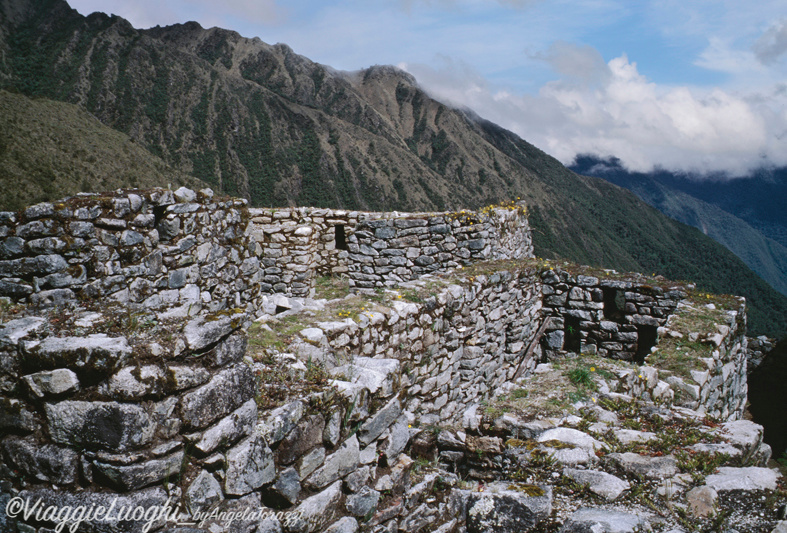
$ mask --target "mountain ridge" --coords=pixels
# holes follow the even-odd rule
[[[605,160],[590,156],[579,156],[570,168],[576,172],[601,178],[630,190],[649,204],[675,220],[697,228],[729,249],[782,294],[787,294],[787,248],[769,235],[778,238],[780,233],[787,233],[787,226],[775,223],[771,232],[764,231],[754,225],[764,226],[766,217],[757,214],[758,202],[750,200],[740,200],[741,194],[720,194],[713,192],[719,188],[731,187],[728,181],[705,181],[664,171],[645,173],[628,172],[617,160]],[[735,178],[746,182],[752,190],[758,188],[757,177]],[[779,194],[776,182],[773,197],[787,200],[787,194]],[[729,197],[738,198],[737,201],[720,201]],[[787,192],[787,180],[783,191]],[[753,192],[750,198],[758,198]]]
[[[295,53],[286,45],[271,45],[219,28],[203,29],[196,22],[138,31],[122,18],[95,13],[83,18],[61,0],[1,0],[0,5],[0,46],[6,58],[0,65],[0,86],[31,96],[44,97],[79,105],[106,125],[123,132],[178,171],[196,176],[226,194],[248,197],[255,206],[314,205],[378,211],[404,211],[473,208],[519,197],[529,205],[537,254],[621,270],[659,273],[673,279],[692,279],[708,291],[741,293],[750,299],[753,330],[779,335],[787,331],[787,298],[777,294],[728,251],[697,231],[666,218],[634,195],[598,178],[577,176],[547,154],[512,133],[485,120],[432,99],[410,75],[392,67],[377,66],[351,73],[329,69]]]

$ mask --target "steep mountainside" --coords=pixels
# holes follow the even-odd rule
[[[123,19],[99,14],[82,17],[62,0],[0,0],[0,84],[25,94],[70,102],[81,106],[103,122],[127,135],[174,167],[199,178],[229,194],[249,197],[254,205],[310,205],[382,210],[403,210],[471,208],[520,196],[530,207],[537,253],[612,268],[660,273],[672,278],[693,279],[710,291],[741,293],[751,299],[753,329],[779,335],[787,330],[787,298],[776,293],[728,251],[695,230],[668,219],[630,193],[597,178],[580,177],[517,136],[466,111],[452,109],[430,98],[410,75],[391,67],[373,67],[357,73],[338,72],[297,55],[287,45],[270,45],[222,29],[203,29],[196,22],[138,31]]]
[[[16,210],[41,201],[57,199],[83,192],[114,190],[120,187],[177,187],[184,185],[194,188],[203,188],[205,184],[194,178],[171,168],[159,158],[153,156],[126,135],[104,125],[78,106],[44,99],[34,99],[0,90],[0,191],[0,210]]]
[[[741,181],[732,189],[728,183],[693,181],[663,171],[649,174],[629,172],[615,162],[602,161],[589,155],[578,158],[571,167],[575,172],[603,178],[628,189],[663,213],[683,223],[696,227],[730,250],[782,294],[787,294],[787,247],[768,237],[753,227],[748,222],[717,205],[699,198],[703,196],[725,201],[727,206],[732,206],[736,201],[740,211],[755,216],[758,207],[763,207],[763,202],[754,201],[752,193],[749,201],[741,200],[741,196],[734,191],[742,185],[750,189],[759,189],[763,184],[750,180]],[[726,196],[710,193],[720,187],[728,189]],[[787,187],[780,200],[787,201]],[[779,199],[777,195],[769,201]]]
[[[787,223],[783,227],[780,219],[787,217],[783,207],[787,199],[787,170],[782,180],[780,171],[771,174],[770,180],[760,176],[721,182],[696,179],[663,171],[648,173],[629,172],[615,160],[601,160],[592,156],[579,156],[570,168],[578,173],[602,178],[628,189],[663,213],[683,223],[696,227],[730,250],[782,294],[787,294],[787,247],[766,235],[787,236]],[[750,224],[757,224],[757,229]]]

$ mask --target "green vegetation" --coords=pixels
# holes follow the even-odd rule
[[[40,201],[52,201],[83,191],[106,191],[124,187],[177,187],[184,185],[197,189],[204,187],[203,183],[169,167],[123,134],[106,127],[77,106],[41,99],[32,99],[0,90],[0,185],[4,192],[0,201],[0,210],[17,210]]]
[[[537,255],[625,271],[639,271],[694,281],[702,291],[743,295],[747,298],[751,333],[787,334],[787,298],[773,290],[727,250],[698,231],[667,218],[629,192],[599,179],[577,176],[555,160],[507,130],[434,101],[404,74],[390,68],[373,67],[354,80],[302,59],[286,47],[246,41],[251,52],[237,68],[243,77],[227,70],[231,62],[227,34],[194,35],[205,38],[197,46],[176,27],[133,30],[116,17],[97,15],[86,18],[53,0],[31,4],[7,35],[7,66],[0,86],[30,95],[86,104],[104,124],[128,132],[165,162],[151,167],[166,175],[166,164],[193,174],[225,192],[250,197],[254,206],[309,204],[371,210],[435,210],[472,208],[503,198],[521,197],[528,206]],[[34,171],[20,164],[4,174],[17,181],[23,176],[36,185],[8,200],[13,207],[80,188],[111,189],[116,182],[148,184],[135,174],[144,163],[66,144],[56,149],[56,160],[18,153]],[[111,161],[115,172],[95,169]],[[60,187],[60,181],[73,178],[73,187]],[[6,133],[0,147],[10,144]],[[63,165],[71,158],[79,165]]]

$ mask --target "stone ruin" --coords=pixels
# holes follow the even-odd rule
[[[728,445],[752,464],[764,465],[769,455],[760,430],[741,420],[746,401],[745,306],[740,299],[695,340],[709,347],[701,368],[685,376],[647,366],[647,357],[664,337],[682,335],[671,322],[687,304],[687,288],[662,281],[544,265],[534,258],[525,207],[512,205],[473,213],[366,213],[311,208],[249,209],[244,201],[181,189],[86,195],[0,215],[0,293],[7,297],[0,334],[0,504],[41,501],[37,513],[0,517],[0,530],[50,532],[60,521],[40,510],[78,507],[159,510],[159,515],[96,517],[73,526],[85,531],[193,530],[266,532],[367,531],[521,531],[549,517],[553,503],[551,485],[519,493],[506,483],[488,497],[445,470],[411,483],[418,456],[455,465],[488,456],[477,468],[502,473],[509,453],[506,439],[532,438],[577,422],[571,418],[525,421],[506,415],[490,421],[482,406],[544,371],[543,361],[560,361],[572,352],[641,364],[605,380],[606,394],[704,413],[729,424],[736,436]],[[377,298],[375,306],[349,317],[319,317],[326,304],[310,300],[319,276],[346,276],[350,287]],[[298,318],[297,306],[303,318],[283,346],[264,346],[266,361],[251,358],[247,331],[256,318],[267,325]],[[271,406],[260,394],[279,372],[295,380],[285,399]],[[317,367],[323,374],[316,389],[297,388]],[[450,491],[448,500],[433,499],[436,485]],[[519,509],[514,518],[497,516],[502,507]],[[595,464],[594,452],[583,462],[565,462],[572,467]],[[471,267],[490,260],[493,270],[474,272]],[[436,434],[431,429],[450,425],[461,430]]]

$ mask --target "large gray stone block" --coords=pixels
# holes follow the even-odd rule
[[[75,373],[68,369],[57,369],[52,371],[45,371],[25,376],[23,377],[29,389],[33,395],[38,398],[62,394],[79,389],[79,381]]]
[[[22,347],[25,366],[32,369],[70,368],[79,375],[86,374],[108,374],[119,368],[123,367],[131,356],[132,351],[125,337],[109,337],[103,334],[92,334],[85,337],[48,337],[41,341],[24,341]]]
[[[6,463],[11,468],[17,470],[35,480],[60,485],[70,485],[77,481],[78,454],[72,450],[55,445],[48,444],[42,445],[34,440],[28,439],[9,438],[2,442],[2,446]]]
[[[487,492],[471,492],[467,501],[467,533],[485,533],[492,531],[503,533],[517,533],[533,527],[539,522],[550,515],[552,507],[552,490],[549,486],[527,487],[522,490],[510,490],[509,486],[516,488],[516,484],[501,483],[492,485]],[[538,491],[539,495],[528,495],[526,491]]]
[[[246,317],[245,313],[239,313],[227,315],[212,315],[207,318],[200,316],[190,321],[184,328],[185,340],[188,348],[196,352],[202,351],[217,343],[242,325]]]
[[[225,493],[231,495],[242,495],[247,494],[274,480],[275,476],[275,467],[273,459],[273,454],[259,435],[253,435],[229,450],[225,457],[227,466],[224,489]]]
[[[346,440],[338,450],[332,454],[326,457],[324,464],[313,473],[306,481],[306,485],[315,489],[320,489],[350,473],[358,467],[360,450],[357,437],[354,435]]]
[[[625,491],[630,489],[630,484],[626,481],[602,471],[582,470],[571,468],[565,468],[563,474],[580,484],[587,485],[590,491],[602,497],[608,501],[612,501],[616,499]]]
[[[50,403],[45,405],[45,410],[51,437],[56,443],[77,447],[95,448],[110,451],[123,451],[149,444],[153,438],[156,426],[144,407],[138,405],[122,404],[114,402],[63,401],[55,404]]]
[[[280,443],[277,450],[277,459],[280,464],[287,465],[294,462],[304,454],[312,449],[321,445],[323,438],[323,432],[325,425],[325,421],[322,415],[312,415],[301,421]]]
[[[220,484],[213,475],[203,469],[191,484],[186,491],[186,501],[188,508],[192,514],[199,512],[204,512],[223,499],[223,495]]]
[[[217,374],[209,383],[184,395],[181,400],[180,411],[183,422],[188,428],[202,428],[227,415],[247,401],[254,397],[256,383],[251,369],[246,364],[238,364]]]
[[[402,411],[401,404],[398,398],[395,397],[363,424],[358,430],[359,440],[364,446],[367,445],[381,435],[383,431],[396,421]]]
[[[338,513],[342,496],[341,481],[337,481],[321,492],[303,501],[285,520],[285,529],[290,533],[311,533],[324,531],[327,524],[331,523]]]
[[[253,399],[246,402],[239,408],[200,435],[198,439],[194,441],[194,448],[203,454],[207,454],[221,446],[231,445],[240,438],[249,435],[253,430],[256,423],[258,411],[256,401]]]
[[[94,461],[94,474],[97,479],[117,489],[124,491],[136,490],[159,482],[163,480],[175,481],[179,476],[185,454],[181,451],[160,459],[154,459],[133,465],[117,465]]]
[[[595,533],[633,533],[641,531],[648,526],[648,520],[644,517],[634,514],[611,510],[591,508],[580,508],[571,515],[565,523],[559,533],[585,533],[591,531]]]

